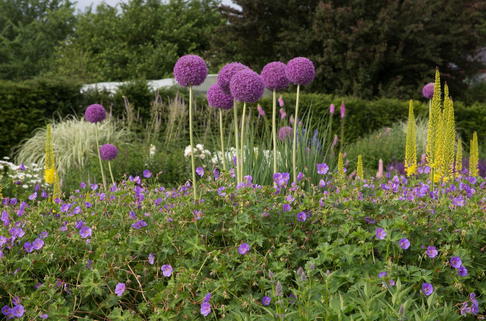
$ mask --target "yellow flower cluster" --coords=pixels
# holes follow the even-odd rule
[[[362,180],[363,178],[364,180],[364,171],[363,166],[362,155],[358,155],[357,164],[357,177]]]
[[[407,176],[410,176],[416,173],[417,168],[416,135],[416,123],[414,115],[413,106],[413,102],[411,99],[409,102],[409,112],[407,125],[406,140],[405,161],[404,163]]]
[[[479,146],[477,132],[473,132],[473,138],[470,143],[470,147],[469,166],[469,176],[471,176],[475,177],[479,176],[479,166],[478,168],[479,160]]]
[[[344,156],[342,152],[340,152],[338,158],[338,174],[339,178],[343,179],[345,177],[344,166]]]
[[[60,197],[61,193],[60,182],[59,177],[56,170],[55,161],[54,146],[52,136],[52,127],[49,123],[46,130],[45,153],[44,176],[45,182],[50,185],[53,185],[54,189],[53,190],[53,199]]]

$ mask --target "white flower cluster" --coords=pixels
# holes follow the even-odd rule
[[[193,150],[195,159],[196,158],[205,159],[211,157],[211,152],[208,150],[204,149],[204,145],[200,144],[196,144],[195,148]],[[184,156],[186,157],[190,157],[192,153],[191,152],[191,147],[190,145],[186,147],[184,151]]]
[[[10,157],[4,157],[3,160],[0,160],[0,177],[6,174],[6,176],[11,182],[20,186],[25,189],[31,188],[38,184],[43,186],[47,186],[43,181],[43,167],[35,163],[28,166],[24,165],[17,165],[9,161]]]

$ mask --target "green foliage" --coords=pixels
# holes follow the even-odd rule
[[[85,319],[136,320],[283,320],[297,321],[304,320],[421,320],[460,321],[459,309],[470,293],[476,293],[481,311],[484,303],[486,260],[481,250],[486,240],[485,227],[483,178],[474,183],[461,178],[454,191],[437,199],[420,197],[407,201],[397,201],[397,195],[420,185],[420,180],[410,179],[407,185],[397,182],[399,193],[379,188],[372,190],[356,180],[339,186],[329,174],[324,176],[328,184],[324,190],[316,187],[307,193],[299,188],[276,193],[272,186],[236,188],[227,174],[216,181],[207,177],[200,179],[203,202],[193,203],[187,186],[163,190],[150,179],[142,179],[141,187],[129,180],[119,185],[116,191],[82,189],[60,204],[41,199],[30,200],[22,216],[14,215],[19,205],[0,205],[8,213],[12,224],[19,222],[26,234],[3,251],[0,284],[0,305],[12,306],[16,295],[25,309],[25,319],[36,319],[42,312],[57,320],[70,320],[83,315]],[[23,247],[25,242],[38,238],[42,232],[48,232],[43,248],[27,253]],[[452,256],[460,257],[469,274],[463,278],[447,263]],[[212,313],[205,319],[200,314],[200,304],[208,291],[211,295]],[[421,245],[433,245],[440,251],[437,257],[429,259]],[[434,285],[434,293],[428,297],[421,293],[421,286],[425,281]],[[467,199],[464,207],[453,206],[449,198],[460,195]],[[282,213],[282,204],[287,203],[289,192],[295,197],[290,211]],[[460,183],[470,185],[476,191],[468,197],[458,187]],[[173,275],[164,278],[160,267],[166,264],[173,266]],[[119,297],[113,291],[118,282],[126,283],[126,291]],[[386,229],[387,235],[383,241],[374,237],[377,226]],[[412,245],[406,250],[399,248],[398,241],[406,236]],[[80,225],[91,228],[92,235],[86,239],[81,237]],[[248,242],[251,250],[245,255],[238,254],[238,246]],[[265,294],[273,299],[268,307],[259,303]],[[300,211],[307,211],[307,220],[301,223],[296,217]],[[148,225],[137,230],[132,224],[143,219]],[[9,235],[9,227],[0,224],[0,235]],[[153,266],[147,259],[151,252],[155,257]],[[382,279],[377,276],[379,272],[388,272]],[[373,181],[378,186],[387,181]]]
[[[171,0],[167,2],[159,0],[131,0],[126,3],[121,2],[118,8],[104,4],[98,5],[95,12],[90,10],[79,15],[74,33],[69,39],[56,49],[52,73],[77,79],[88,82],[139,79],[159,79],[171,74],[174,64],[179,56],[189,53],[204,54],[209,48],[209,38],[213,33],[214,28],[223,22],[216,9],[218,1],[212,0]]]
[[[213,48],[218,63],[235,60],[240,60],[259,70],[264,64],[276,60],[286,61],[296,56],[307,56],[316,63],[317,78],[312,85],[312,89],[321,92],[369,98],[378,96],[397,97],[402,99],[419,98],[421,87],[432,79],[434,69],[437,65],[444,73],[446,80],[453,92],[462,92],[465,87],[465,78],[473,76],[481,70],[481,63],[470,60],[485,43],[486,31],[477,27],[486,21],[486,5],[485,1],[462,0],[452,1],[436,0],[424,2],[410,1],[327,0],[323,1],[310,0],[302,2],[291,0],[236,0],[242,11],[226,8],[223,13],[228,22],[214,35]]]
[[[0,79],[18,80],[31,78],[49,69],[51,60],[52,50],[72,32],[75,22],[73,1],[65,0],[0,0]]]

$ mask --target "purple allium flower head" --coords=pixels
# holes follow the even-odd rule
[[[143,227],[146,227],[148,225],[144,220],[140,220],[136,222],[131,225],[131,227],[135,229],[139,229]]]
[[[283,90],[287,88],[289,84],[289,80],[287,78],[285,70],[287,66],[281,62],[271,62],[264,66],[262,70],[261,75],[264,85],[268,89],[278,91]]]
[[[202,84],[206,78],[208,73],[208,69],[205,61],[200,57],[196,55],[186,55],[179,58],[175,65],[173,70],[174,76],[176,80],[180,85],[184,87],[193,86],[197,86]]]
[[[313,81],[315,74],[315,69],[314,65],[312,61],[306,58],[302,57],[297,57],[292,59],[287,63],[286,68],[286,75],[289,81],[295,84],[302,85],[306,85]]]
[[[280,108],[279,111],[280,117],[281,119],[285,119],[287,116],[287,114],[283,108]]]
[[[427,283],[423,283],[422,286],[422,292],[427,296],[431,295],[433,293],[434,289],[432,285],[433,284]]]
[[[462,277],[464,277],[468,275],[468,271],[467,268],[462,265],[457,269],[457,271],[458,275]]]
[[[317,169],[317,173],[320,175],[324,175],[328,173],[329,169],[329,166],[325,163],[319,163],[321,164],[316,164]]]
[[[118,154],[118,148],[115,146],[111,144],[105,144],[101,146],[100,146],[99,150],[100,152],[100,156],[102,160],[106,160],[108,161],[112,160],[116,158]]]
[[[427,256],[430,258],[434,258],[438,255],[438,251],[435,246],[428,246],[426,252]]]
[[[173,269],[171,265],[167,264],[161,267],[162,274],[166,277],[170,277],[172,275]]]
[[[385,238],[387,235],[386,231],[382,228],[376,228],[375,233],[376,238],[380,240],[386,239]]]
[[[331,115],[333,115],[335,111],[335,105],[334,104],[330,104],[329,110]]]
[[[143,174],[144,178],[150,178],[152,176],[152,172],[150,170],[146,169],[143,171]]]
[[[115,291],[114,291],[116,295],[120,297],[121,296],[122,296],[125,291],[126,287],[125,283],[118,283],[115,288]]]
[[[230,94],[230,82],[233,76],[238,72],[245,69],[250,69],[247,66],[237,62],[233,62],[226,65],[222,68],[218,74],[217,79],[217,83],[219,86],[225,93]]]
[[[305,222],[307,220],[307,216],[305,212],[303,210],[301,213],[300,211],[297,215],[297,220],[301,222]]]
[[[452,256],[454,257],[451,257],[450,261],[450,265],[454,268],[458,269],[462,264],[461,258],[457,256]]]
[[[399,245],[402,249],[407,250],[410,246],[410,242],[407,238],[403,238],[399,240]]]
[[[346,108],[344,103],[343,101],[340,107],[340,117],[342,120],[345,116],[346,112]]]
[[[203,302],[200,307],[200,314],[204,316],[205,317],[211,313],[211,306],[209,302]]]
[[[87,238],[91,236],[92,234],[92,229],[89,227],[85,225],[80,228],[79,233],[82,239]]]
[[[271,298],[269,296],[265,296],[261,299],[262,305],[267,306],[269,306],[271,302]]]
[[[230,91],[235,100],[248,103],[253,103],[259,100],[263,94],[264,90],[264,85],[262,79],[262,77],[255,72],[249,69],[245,69],[238,72],[231,78],[230,85]]]
[[[429,83],[423,86],[422,90],[422,94],[425,98],[430,99],[432,99],[434,92],[434,83],[432,82]]]
[[[278,138],[280,141],[284,141],[289,138],[291,138],[293,131],[292,127],[286,126],[282,127],[278,130]]]
[[[244,255],[250,250],[250,245],[246,243],[242,243],[239,247],[238,250],[239,254]]]
[[[94,104],[90,105],[86,108],[84,116],[85,120],[89,122],[94,123],[102,122],[106,117],[106,112],[103,106],[99,104]]]
[[[227,110],[232,108],[233,106],[233,97],[229,94],[222,90],[220,86],[216,83],[217,84],[212,85],[207,92],[207,96],[208,106],[216,108],[225,109]]]

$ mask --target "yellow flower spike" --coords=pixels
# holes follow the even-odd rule
[[[364,179],[364,171],[363,166],[362,155],[358,155],[357,164],[357,177],[362,180]]]
[[[339,178],[344,178],[345,174],[344,169],[344,156],[342,152],[340,152],[338,158],[338,174]]]
[[[416,125],[413,108],[413,102],[411,99],[409,102],[409,113],[407,125],[406,141],[405,162],[405,167],[407,175],[408,176],[415,174],[417,168],[416,135]]]
[[[477,132],[473,132],[473,138],[471,141],[470,147],[469,166],[469,176],[473,177],[477,177],[479,174],[479,170],[478,166],[479,162],[479,146]]]
[[[47,184],[51,185],[55,183],[56,178],[56,174],[55,169],[49,168],[51,169],[45,169],[44,172],[44,179]]]
[[[462,161],[463,157],[462,152],[462,143],[461,139],[458,139],[457,144],[457,149],[455,159],[455,173],[460,173],[462,170]]]

